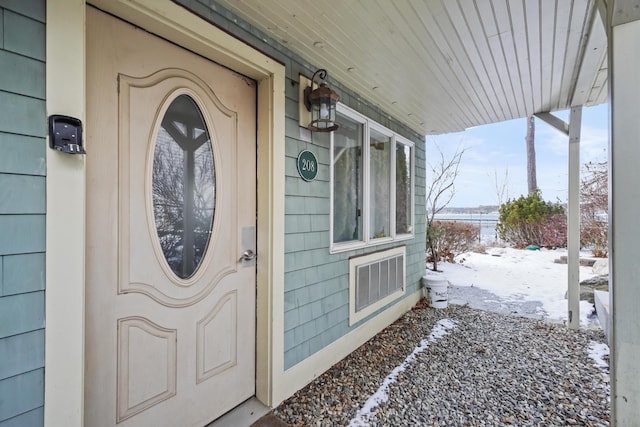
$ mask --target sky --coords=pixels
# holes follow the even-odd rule
[[[455,185],[455,195],[447,207],[473,207],[498,204],[498,197],[496,187],[496,176],[499,184],[505,181],[506,172],[506,193],[504,199],[514,199],[527,194],[526,149],[526,119],[518,119],[510,121],[467,129],[467,131],[426,137],[426,149],[427,163],[438,160],[438,148],[442,151],[446,159],[450,159],[459,147],[465,148]],[[568,196],[567,190],[568,152],[568,137],[539,119],[535,119],[535,137],[537,180],[543,199],[548,201],[566,203]],[[593,107],[584,107],[582,115],[580,165],[592,161],[607,162],[608,122],[608,103]],[[568,111],[552,113],[567,122],[569,115]],[[429,170],[427,166],[427,185],[429,185]]]

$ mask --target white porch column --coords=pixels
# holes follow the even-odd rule
[[[579,283],[580,222],[580,202],[579,198],[580,186],[580,144],[581,128],[582,106],[571,107],[569,120],[569,124],[550,113],[537,113],[535,116],[569,137],[568,160],[568,197],[567,230],[568,270],[568,290],[567,294],[568,304],[568,328],[573,329],[579,329],[580,324],[579,301],[580,292]]]
[[[613,1],[608,12],[610,110],[611,114],[609,160],[610,169],[609,176],[609,227],[611,335],[611,382],[612,426],[637,426],[640,421],[640,252],[640,142],[640,23],[639,19],[640,1]]]
[[[571,107],[569,123],[569,134],[568,199],[567,226],[568,268],[568,325],[570,329],[579,329],[580,325],[579,300],[580,293],[579,278],[580,225],[580,202],[579,198],[580,186],[580,138],[582,107]]]

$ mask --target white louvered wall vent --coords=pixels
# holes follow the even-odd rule
[[[392,301],[404,293],[405,277],[405,248],[401,247],[386,251],[350,259],[350,285],[351,289],[350,322],[352,324]]]
[[[403,268],[404,260],[404,255],[400,255],[357,267],[356,290],[356,312],[403,288],[404,284]]]

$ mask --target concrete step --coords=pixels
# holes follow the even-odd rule
[[[248,427],[253,425],[270,412],[270,408],[264,405],[254,397],[253,397],[240,405],[221,417],[206,426],[207,427]],[[256,424],[259,426],[277,426],[277,424]]]
[[[579,261],[579,265],[582,266],[592,267],[595,263],[597,259],[589,258],[580,258]],[[558,259],[554,260],[554,263],[561,264],[567,264],[568,262],[568,256],[564,255]]]

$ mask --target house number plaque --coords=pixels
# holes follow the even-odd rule
[[[313,153],[307,150],[304,150],[299,153],[297,160],[297,166],[299,174],[305,181],[313,181],[317,175],[318,169],[318,163],[317,159]]]

